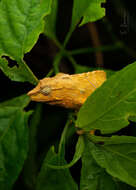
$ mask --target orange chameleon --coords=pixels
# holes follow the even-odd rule
[[[62,106],[66,108],[69,108],[78,110],[86,100],[88,96],[92,94],[95,89],[102,85],[102,84],[106,79],[106,74],[105,72],[101,70],[96,70],[98,71],[88,72],[87,73],[68,75],[70,74],[59,73],[55,76],[42,79],[36,87],[27,94],[30,96],[31,100],[39,102],[44,102],[53,105],[57,105]]]

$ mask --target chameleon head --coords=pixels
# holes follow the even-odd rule
[[[45,101],[50,101],[50,97],[52,89],[51,87],[47,85],[43,87],[42,84],[41,80],[38,85],[33,89],[29,92],[28,93],[27,95],[30,96],[31,100],[35,101],[39,101],[37,102],[41,101],[42,103],[42,101],[47,102]]]

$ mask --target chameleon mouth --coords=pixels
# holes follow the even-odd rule
[[[37,92],[35,92],[31,91],[26,94],[31,97],[33,96],[35,96],[39,93]]]
[[[39,93],[37,89],[35,88],[33,89],[26,94],[31,97],[32,96],[37,95]]]
[[[32,101],[38,101],[42,102],[45,101],[45,97],[43,97],[43,96],[39,91],[39,87],[37,88],[36,86],[35,88],[28,92],[27,94],[30,98]]]

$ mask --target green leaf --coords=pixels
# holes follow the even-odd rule
[[[37,132],[38,126],[41,120],[42,110],[42,104],[38,103],[36,106],[30,121],[29,128],[30,128],[29,133],[29,149],[27,159],[25,162],[25,164],[23,170],[24,181],[28,188],[29,187],[30,189],[34,189],[35,187],[36,180],[37,176],[38,168],[36,157],[37,149]]]
[[[89,22],[93,22],[100,19],[105,16],[105,8],[103,8],[101,7],[101,3],[106,2],[106,0],[96,0],[98,1],[94,0],[91,0],[90,4],[86,11],[85,11],[83,19],[80,25],[81,26]]]
[[[22,95],[18,97],[16,97],[6,101],[0,103],[0,108],[3,107],[11,107],[16,108],[14,107],[19,108],[24,108],[28,105],[30,101],[30,97],[25,94],[23,95]]]
[[[33,47],[37,40],[40,33],[43,32],[44,22],[43,18],[48,14],[50,13],[51,5],[51,0],[11,0],[13,1],[7,0],[1,0],[0,3],[0,52],[0,56],[5,55],[9,56],[14,59],[17,60],[22,59],[24,54],[25,53],[31,50],[32,46]]]
[[[93,22],[97,20],[103,18],[101,17],[105,16],[105,9],[101,7],[101,3],[105,2],[105,0],[79,0],[74,0],[73,3],[72,19],[70,28],[65,39],[63,46],[65,47],[67,44],[70,38],[72,33],[76,27],[79,23],[82,17],[83,19],[83,20],[80,25],[80,26],[87,23],[88,22]]]
[[[45,32],[44,30],[45,35],[46,35],[50,38],[54,40],[54,39],[58,38],[56,36],[56,21],[57,17],[58,5],[58,0],[53,0],[52,4],[51,13],[45,17]]]
[[[11,0],[13,1],[7,0],[1,0],[0,3],[0,57],[4,56],[8,56],[12,59],[16,61],[18,65],[18,67],[14,66],[15,67],[10,68],[7,61],[3,59],[0,60],[0,67],[5,74],[7,76],[12,80],[21,82],[28,81],[31,83],[36,85],[38,81],[32,72],[24,62],[23,60],[24,54],[30,51],[36,42],[39,36],[39,34],[43,32],[44,28],[44,17],[48,14],[50,13],[51,5],[52,0]]]
[[[88,146],[90,146],[90,148],[93,158],[96,160],[97,164],[106,169],[107,173],[108,173],[114,177],[126,183],[135,187],[136,187],[136,143],[136,139],[135,137],[125,136],[115,136],[108,138],[103,138],[103,142],[101,136],[101,142],[105,143],[102,145],[95,144],[90,141]]]
[[[78,190],[77,184],[74,181],[69,171],[69,169],[57,170],[49,168],[47,164],[48,162],[52,162],[57,165],[60,164],[66,164],[66,162],[63,157],[63,160],[62,158],[60,159],[58,155],[54,152],[53,148],[51,148],[48,152],[43,163],[42,167],[37,180],[37,186],[36,190],[54,190],[52,189],[59,190],[63,189],[68,190]],[[60,161],[61,159],[61,163]]]
[[[3,190],[10,190],[12,186],[16,180],[22,168],[27,155],[28,147],[28,130],[27,125],[28,119],[31,113],[32,112],[23,112],[22,108],[27,105],[28,101],[26,101],[26,97],[24,96],[24,102],[26,103],[23,103],[23,96],[22,96],[15,99],[13,99],[13,104],[11,100],[3,103],[4,104],[0,104],[0,189]],[[20,101],[20,109],[19,107],[19,103],[17,103],[17,99]],[[9,106],[8,104],[9,101]]]
[[[52,168],[53,169],[63,169],[72,167],[81,157],[84,149],[84,143],[83,138],[81,135],[78,139],[75,150],[75,153],[71,162],[65,165],[56,165],[51,163],[47,163],[48,167]],[[62,154],[60,151],[60,156]],[[64,152],[64,149],[63,150]]]
[[[14,81],[23,82],[27,81],[31,83],[36,85],[38,82],[37,78],[36,78],[32,72],[25,63],[25,62],[20,60],[19,62],[18,60],[18,68],[16,65],[12,67],[9,67],[8,65],[8,61],[6,59],[2,58],[0,58],[0,68],[6,76],[10,78],[10,79]]]
[[[136,70],[136,62],[135,62],[113,75],[99,88],[90,96],[89,97],[85,103],[81,108],[79,112],[78,117],[76,124],[79,128],[82,128],[87,131],[94,129],[100,129],[103,134],[116,132],[117,131],[126,126],[129,124],[128,119],[131,116],[135,116],[136,114],[136,74],[135,76]]]
[[[107,174],[104,169],[99,166],[93,158],[91,154],[91,150],[88,141],[86,144],[82,158],[82,164],[81,175],[80,186],[80,190],[98,190],[96,189],[105,190],[117,190],[117,186],[110,175]]]
[[[107,79],[111,77],[112,75],[116,73],[115,71],[107,69],[103,69],[106,73],[106,77]],[[101,70],[101,68],[97,69],[100,70]]]
[[[96,0],[98,1],[94,0],[83,0],[85,1],[74,0],[73,8],[72,19],[71,29],[73,30],[79,22],[83,16],[83,19],[80,25],[82,25],[88,22],[93,22],[97,20],[102,18],[105,14],[105,9],[101,7],[101,3],[106,1],[104,0]]]

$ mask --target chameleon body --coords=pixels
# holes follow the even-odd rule
[[[89,95],[100,86],[101,86],[106,79],[106,74],[105,72],[101,70],[97,70],[97,71],[90,72],[78,74],[69,75],[69,74],[60,73],[53,77],[50,77],[42,79],[36,87],[27,94],[30,96],[31,100],[39,102],[44,102],[53,105],[57,105],[62,106],[66,108],[77,109],[79,109],[86,100]]]

